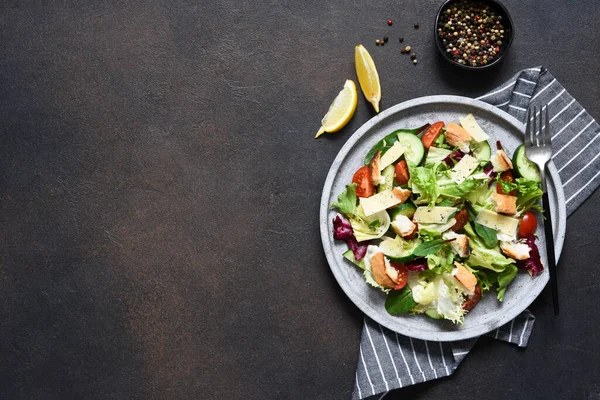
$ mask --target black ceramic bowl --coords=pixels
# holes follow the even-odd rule
[[[497,0],[446,0],[441,6],[437,12],[434,29],[434,36],[437,47],[442,57],[452,64],[461,68],[469,70],[486,70],[499,64],[510,47],[514,36],[514,29],[512,20],[505,6]],[[479,3],[487,5],[502,17],[502,23],[504,27],[504,38],[499,51],[493,61],[487,64],[479,66],[474,66],[466,64],[462,64],[455,61],[445,48],[441,38],[438,34],[438,30],[441,26],[442,16],[449,8],[454,7],[466,1],[472,3]]]

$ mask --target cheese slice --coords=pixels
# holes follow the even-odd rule
[[[382,155],[379,164],[379,169],[382,170],[386,167],[390,165],[398,159],[403,155],[406,149],[400,142],[395,142],[393,146],[386,152]]]
[[[457,208],[453,207],[418,207],[415,212],[413,217],[413,221],[421,223],[431,223],[442,224],[448,222],[449,217],[457,211]]]
[[[455,182],[459,184],[465,181],[473,172],[479,165],[479,163],[477,159],[467,154],[457,163],[451,171],[451,179]]]
[[[489,137],[482,129],[476,121],[473,114],[468,114],[467,117],[459,118],[461,125],[472,137],[476,142],[481,142],[489,139]]]
[[[487,227],[495,230],[504,235],[506,235],[511,238],[516,238],[519,220],[515,218],[499,214],[490,210],[482,209],[477,216],[477,222]]]
[[[403,201],[397,197],[393,194],[391,190],[386,190],[367,198],[359,198],[360,204],[362,206],[365,216],[367,217],[381,211],[399,204]]]

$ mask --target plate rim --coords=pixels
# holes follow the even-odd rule
[[[334,254],[326,248],[331,235],[328,229],[328,220],[330,192],[341,163],[355,144],[376,125],[395,114],[411,108],[433,104],[454,104],[468,106],[488,112],[508,123],[523,134],[525,128],[524,124],[503,110],[482,101],[463,96],[447,95],[434,95],[416,98],[399,103],[383,111],[366,122],[354,132],[339,151],[331,165],[324,183],[320,206],[320,226],[321,240],[328,264],[338,284],[351,302],[361,310],[364,314],[380,324],[393,331],[416,339],[442,341],[452,341],[468,339],[480,336],[493,330],[509,322],[530,306],[533,301],[540,295],[549,280],[548,274],[539,277],[545,281],[528,295],[525,305],[522,310],[515,312],[519,307],[513,306],[493,322],[494,328],[488,330],[489,324],[480,324],[464,330],[440,331],[435,333],[436,337],[432,339],[429,331],[422,335],[418,331],[409,327],[405,330],[399,330],[389,325],[386,320],[377,313],[373,315],[369,312],[371,308],[362,298],[356,300],[345,285],[341,284],[343,278],[340,272],[331,266],[335,263]],[[555,254],[557,262],[562,251],[566,227],[566,206],[564,202],[564,193],[558,172],[551,160],[548,166],[550,174],[550,182],[553,187],[557,214],[552,216],[556,220],[555,245]]]

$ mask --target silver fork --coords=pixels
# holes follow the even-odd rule
[[[557,283],[554,241],[552,229],[552,221],[550,211],[550,206],[546,186],[546,168],[548,163],[551,159],[552,154],[550,125],[547,105],[540,107],[538,116],[538,107],[535,106],[528,109],[525,137],[525,148],[527,157],[538,166],[541,174],[543,195],[542,199],[543,203],[544,226],[545,230],[547,256],[553,304],[555,315],[559,314],[558,284]],[[530,117],[533,111],[533,118]]]

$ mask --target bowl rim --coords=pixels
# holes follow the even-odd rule
[[[459,64],[448,57],[437,34],[438,24],[442,11],[451,3],[461,1],[459,0],[445,0],[439,8],[436,14],[435,22],[433,31],[437,49],[442,57],[448,62],[453,65],[464,69],[477,71],[486,70],[499,64],[502,60],[512,44],[515,29],[513,21],[507,8],[498,0],[475,0],[481,2],[488,3],[499,8],[506,16],[510,27],[510,34],[508,37],[503,51],[498,58],[491,63],[483,66],[474,66]]]

